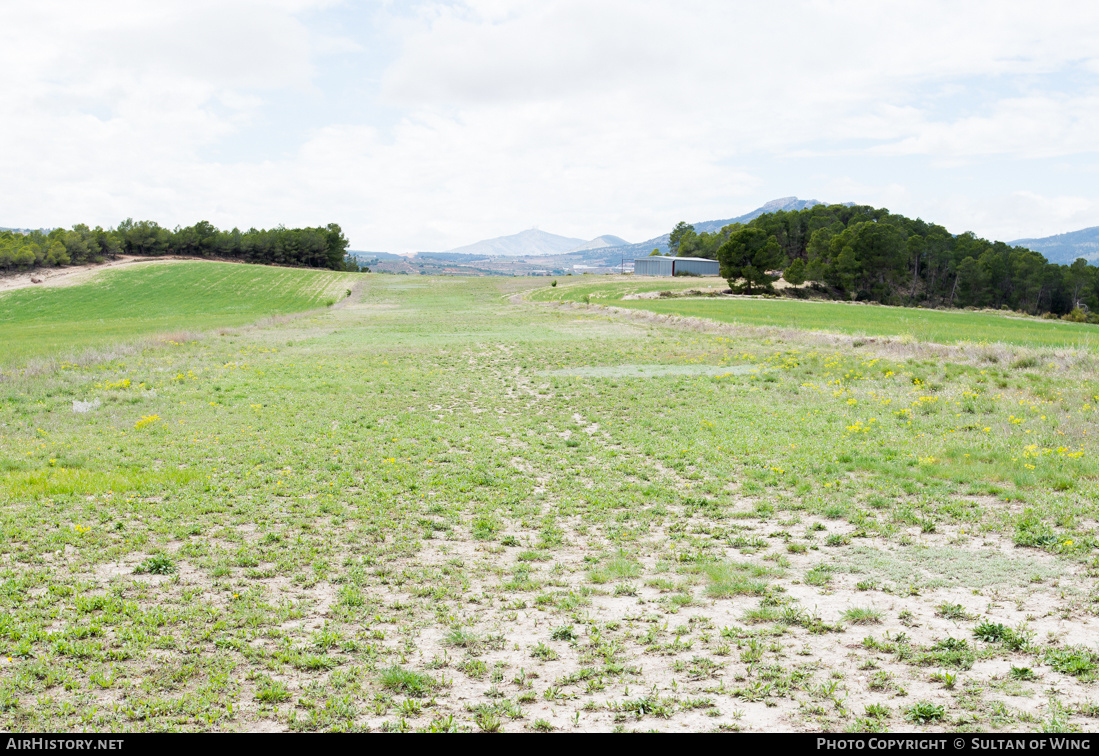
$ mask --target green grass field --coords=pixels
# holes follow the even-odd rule
[[[151,346],[135,354],[0,381],[0,728],[17,731],[246,730],[338,731],[767,730],[1015,732],[1095,730],[1099,654],[1093,630],[1099,607],[1099,382],[1091,355],[1035,363],[1025,349],[995,363],[967,351],[931,361],[903,344],[834,348],[793,332],[780,343],[749,330],[706,334],[582,308],[560,308],[516,298],[531,280],[370,276],[347,305],[278,323]]]
[[[536,301],[557,301],[588,302],[649,311],[662,314],[704,318],[726,323],[874,336],[905,336],[916,340],[946,344],[987,342],[1033,347],[1068,347],[1099,350],[1099,326],[989,313],[876,306],[846,303],[765,298],[686,298],[622,300],[624,294],[670,290],[679,291],[702,287],[721,286],[725,282],[710,278],[666,279],[663,283],[645,279],[634,281],[601,277],[598,281],[561,281],[557,287],[540,289],[531,296]]]
[[[266,316],[300,312],[342,299],[354,276],[334,272],[206,262],[178,263],[171,261],[105,271],[90,282],[64,288],[30,288],[0,294],[0,367],[18,366],[35,357],[73,355],[84,349],[155,335],[242,325]]]

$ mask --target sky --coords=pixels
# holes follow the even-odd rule
[[[636,243],[669,231],[677,223],[735,217],[779,196],[868,204],[992,239],[1036,238],[1099,224],[1099,6],[1080,2],[821,0],[739,2],[640,0],[40,0],[0,4],[0,227],[111,226],[130,216],[172,227],[207,220],[222,228],[340,224],[355,250],[402,252],[446,249],[531,228],[586,239],[610,233]]]

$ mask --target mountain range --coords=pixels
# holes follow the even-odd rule
[[[734,218],[696,222],[692,224],[697,233],[713,233],[728,225],[735,223],[746,223],[764,214],[781,210],[792,211],[805,209],[822,203],[816,199],[804,200],[793,197],[785,197],[770,201],[750,212]],[[609,253],[616,253],[628,259],[647,256],[655,249],[659,249],[661,254],[667,254],[670,232],[636,244],[627,244],[605,250]]]
[[[561,236],[535,229],[530,229],[519,233],[481,241],[442,252],[420,252],[412,257],[463,262],[499,257],[542,257],[571,255],[584,262],[601,262],[606,265],[618,265],[618,260],[628,260],[649,255],[655,249],[667,254],[670,232],[638,243],[631,243],[615,235],[603,235],[590,240]],[[1008,242],[1012,246],[1021,246],[1040,252],[1049,262],[1067,265],[1082,257],[1094,265],[1099,265],[1099,225],[1079,230],[1041,238],[1023,238]],[[763,214],[782,210],[793,211],[809,208],[822,203],[816,199],[802,200],[792,196],[772,200],[746,214],[732,218],[692,223],[697,233],[712,233],[732,223],[746,223]],[[362,260],[404,260],[410,256],[381,252],[351,251],[348,253]],[[0,231],[8,231],[25,234],[35,229],[0,227]],[[38,229],[46,234],[53,229]]]
[[[516,234],[487,240],[431,255],[453,259],[458,255],[474,258],[513,256],[548,256],[584,253],[581,257],[598,256],[608,261],[618,258],[632,259],[649,255],[656,248],[663,254],[667,253],[670,232],[638,243],[631,243],[612,235],[604,235],[590,241],[556,235],[535,229]],[[1083,257],[1093,264],[1099,264],[1099,226],[1047,237],[1018,239],[1007,243],[1013,246],[1022,246],[1040,252],[1051,262],[1059,264],[1071,264],[1075,259]],[[732,223],[746,223],[765,213],[802,210],[822,203],[816,199],[802,200],[796,197],[784,197],[770,201],[746,214],[732,218],[697,222],[692,223],[697,233],[713,233]]]
[[[1042,238],[1019,239],[1008,243],[1013,246],[1021,246],[1041,253],[1049,262],[1065,265],[1071,264],[1078,258],[1085,258],[1092,264],[1099,264],[1099,226]]]
[[[472,256],[480,258],[506,256],[551,256],[628,245],[628,241],[612,235],[603,235],[589,241],[582,239],[561,236],[536,229],[530,229],[516,234],[485,240],[433,254]]]
[[[648,255],[655,247],[665,254],[668,250],[669,233],[635,244],[613,235],[603,235],[589,241],[556,235],[536,229],[531,229],[516,234],[494,238],[433,254],[458,255],[470,255],[480,257],[519,256],[550,256],[592,251],[628,257]],[[775,199],[744,215],[732,219],[704,221],[693,224],[697,232],[714,232],[729,224],[738,222],[745,223],[763,214],[783,210],[799,210],[823,203],[816,200],[801,200],[795,197]]]

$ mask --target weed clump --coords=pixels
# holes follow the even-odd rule
[[[976,654],[965,639],[958,639],[948,637],[936,643],[918,657],[917,662],[920,666],[931,666],[952,667],[967,670],[972,668],[976,658]]]
[[[1016,546],[1025,547],[1047,548],[1058,544],[1058,537],[1049,526],[1040,520],[1036,513],[1028,510],[1017,523],[1013,540]]]
[[[849,623],[858,625],[875,624],[880,624],[883,620],[881,611],[870,607],[853,607],[843,612],[842,619]]]
[[[558,653],[540,641],[536,646],[531,649],[531,657],[544,661],[550,661],[558,658]]]
[[[551,635],[551,639],[569,641],[577,640],[578,638],[572,626],[568,624],[568,626],[559,627],[553,630]]]
[[[273,679],[269,677],[265,677],[257,683],[256,700],[262,703],[275,704],[282,703],[290,700],[291,695],[285,682]]]
[[[984,621],[974,628],[973,633],[974,637],[985,642],[990,643],[1000,642],[1012,631],[1002,624]]]
[[[1077,677],[1089,681],[1096,678],[1096,669],[1099,664],[1099,654],[1081,646],[1073,646],[1059,649],[1048,649],[1045,654],[1045,662],[1057,672]]]
[[[722,599],[742,595],[763,596],[767,590],[767,577],[776,573],[776,569],[745,563],[719,563],[705,566],[702,570],[710,582],[706,590],[707,597]]]
[[[144,574],[167,575],[175,573],[177,568],[171,558],[166,555],[155,555],[147,559],[138,566],[134,571],[135,574]]]
[[[946,715],[944,706],[939,704],[934,704],[930,702],[918,702],[906,710],[905,715],[906,720],[915,724],[926,724],[944,719]]]
[[[501,524],[494,518],[486,516],[481,516],[474,520],[472,527],[472,535],[475,540],[492,540],[501,529]]]
[[[440,688],[440,683],[431,676],[411,670],[407,670],[398,666],[394,666],[382,671],[380,682],[385,689],[412,697],[420,698]]]
[[[986,620],[975,627],[973,633],[976,638],[988,643],[1001,643],[1008,648],[1014,651],[1024,650],[1029,646],[1034,632],[1027,631],[1024,625],[1017,629],[1009,628],[999,623],[992,623]]]
[[[936,608],[936,615],[945,619],[958,620],[970,620],[974,618],[961,604],[943,603]]]
[[[831,582],[834,569],[831,565],[822,563],[815,566],[806,573],[805,580],[806,584],[814,585],[820,587],[826,586]]]
[[[480,638],[474,633],[458,629],[454,629],[444,638],[444,643],[450,646],[475,650],[480,645]]]
[[[1018,667],[1012,666],[1010,670],[1010,676],[1013,680],[1022,681],[1032,681],[1038,678],[1031,668],[1027,667]]]

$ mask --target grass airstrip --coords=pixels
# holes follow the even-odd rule
[[[1071,731],[1097,728],[1099,380],[1086,326],[1063,342],[1043,341],[1030,327],[1060,325],[970,312],[972,341],[1001,334],[978,347],[889,328],[885,308],[767,302],[813,312],[778,322],[673,321],[658,313],[591,306],[688,305],[689,300],[619,300],[616,281],[585,278],[535,290],[531,279],[358,276],[233,267],[258,278],[259,303],[244,279],[218,284],[212,263],[122,271],[78,287],[0,295],[0,321],[36,335],[33,349],[4,326],[6,356],[0,390],[0,728],[15,730],[264,730],[507,731],[594,730]],[[111,352],[114,341],[152,336],[161,328],[194,333]],[[116,291],[145,292],[161,292],[141,309],[119,302]],[[356,289],[340,307],[308,311],[342,295]],[[246,325],[268,314],[302,315]],[[84,360],[60,355],[95,348]],[[105,322],[130,318],[116,333]]]

